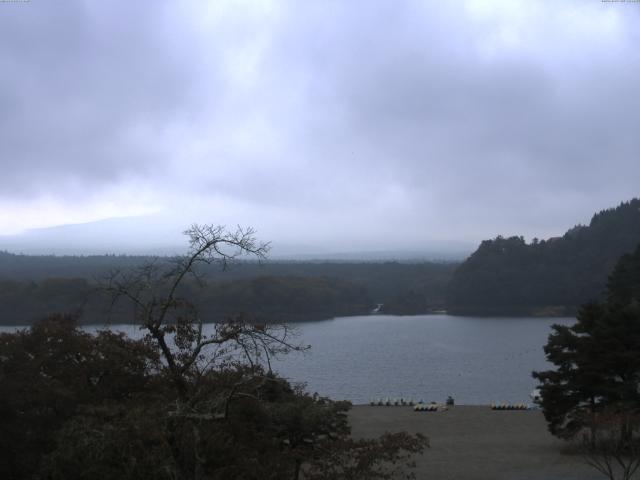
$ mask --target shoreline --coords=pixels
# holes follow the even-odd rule
[[[364,313],[328,316],[321,314],[295,315],[289,315],[285,318],[253,318],[251,323],[268,324],[301,324],[321,322],[328,322],[336,319],[360,317],[396,317],[400,318],[421,317],[433,317],[470,318],[484,319],[489,318],[510,318],[514,320],[521,318],[559,319],[568,318],[575,318],[575,315],[546,314],[542,315],[523,312],[482,313],[477,311],[465,313],[454,311],[446,312],[430,312],[414,314],[370,313]],[[109,321],[85,321],[79,320],[78,327],[106,327],[122,325],[127,326],[140,326],[134,321],[124,321],[116,319]],[[10,324],[0,324],[0,328],[26,328],[30,327],[46,317],[47,315],[23,322],[14,322]],[[204,325],[210,325],[224,322],[224,317],[220,317],[216,320],[203,321]],[[292,321],[291,317],[296,317]]]

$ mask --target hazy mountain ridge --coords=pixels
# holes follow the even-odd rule
[[[29,255],[83,256],[124,255],[137,256],[171,256],[182,254],[186,247],[186,240],[181,232],[189,226],[189,222],[160,214],[132,217],[111,218],[92,222],[62,225],[28,230],[15,235],[0,235],[0,249],[13,253]],[[368,262],[395,261],[412,262],[435,261],[462,261],[473,249],[473,243],[465,241],[446,241],[434,239],[423,245],[416,242],[411,246],[363,244],[337,244],[325,245],[320,242],[305,243],[296,239],[292,242],[270,237],[263,238],[259,231],[258,238],[271,242],[270,258],[276,261],[297,261],[308,262],[323,261]],[[175,224],[182,224],[181,228],[176,228]]]
[[[600,299],[603,295],[607,279],[620,256],[633,251],[640,243],[640,199],[635,198],[614,208],[600,211],[593,216],[588,226],[578,225],[568,230],[563,236],[542,240],[535,239],[529,244],[521,237],[501,237],[483,241],[475,252],[457,268],[448,289],[448,303],[450,312],[464,314],[537,313],[571,314],[580,304]]]

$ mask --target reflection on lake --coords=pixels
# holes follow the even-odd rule
[[[573,324],[574,318],[477,318],[440,315],[405,316],[370,315],[372,316],[343,317],[323,321],[294,324],[298,330],[300,343],[312,345],[311,350],[303,354],[297,353],[286,356],[273,363],[274,369],[294,382],[307,382],[308,390],[337,399],[347,399],[357,404],[369,402],[371,398],[386,397],[402,397],[428,401],[444,401],[449,394],[461,404],[487,404],[493,402],[529,402],[529,394],[535,386],[530,371],[549,368],[542,350],[553,323]],[[124,331],[135,337],[141,335],[138,327],[127,325],[114,325],[110,328]],[[98,327],[86,327],[92,331]]]

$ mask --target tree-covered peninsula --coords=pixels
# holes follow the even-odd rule
[[[608,277],[620,256],[633,251],[640,242],[640,199],[636,198],[595,214],[588,225],[577,225],[562,236],[543,240],[534,239],[529,244],[521,237],[498,238],[483,241],[477,250],[457,268],[450,283],[448,293],[448,308],[451,313],[462,314],[574,314],[579,305],[602,298]]]

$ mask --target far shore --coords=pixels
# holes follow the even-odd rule
[[[351,313],[331,315],[318,313],[308,314],[292,314],[272,316],[259,316],[251,315],[247,316],[251,323],[264,324],[298,324],[333,320],[338,318],[361,317],[370,316],[374,318],[378,316],[401,317],[429,316],[470,317],[485,318],[489,317],[504,318],[510,317],[517,318],[529,318],[533,317],[546,318],[574,318],[575,314],[568,310],[542,310],[510,311],[498,309],[490,311],[476,310],[469,311],[447,310],[430,311],[422,313],[401,314],[391,313]],[[102,318],[98,320],[91,317],[85,319],[81,316],[78,321],[78,325],[82,327],[102,327],[107,328],[118,325],[139,326],[140,323],[126,319],[116,317],[109,320]],[[44,314],[29,320],[14,322],[10,324],[0,324],[0,329],[18,329],[29,328],[48,315]],[[228,314],[221,314],[203,322],[205,324],[212,324],[221,323],[234,315]]]
[[[417,479],[440,480],[596,480],[604,478],[596,470],[586,464],[580,455],[572,452],[570,445],[552,436],[547,430],[541,410],[511,411],[496,411],[487,406],[455,406],[440,412],[415,412],[412,407],[388,407],[357,405],[350,410],[349,417],[354,437],[359,438],[375,437],[385,432],[407,431],[411,433],[421,433],[429,437],[430,447],[423,455],[416,457],[416,475]]]

